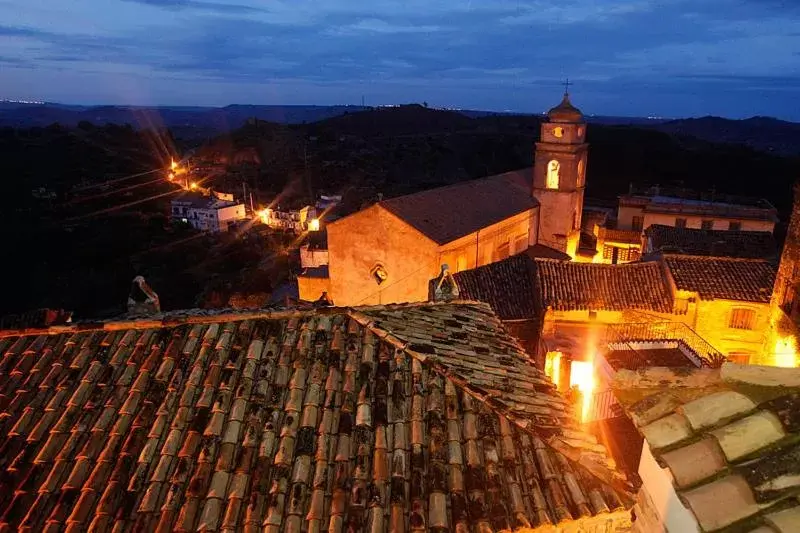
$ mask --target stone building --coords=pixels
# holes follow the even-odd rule
[[[800,181],[794,184],[794,202],[785,240],[770,302],[770,325],[764,350],[765,352],[774,354],[773,359],[779,366],[796,366],[800,363],[796,351],[800,334],[800,272]]]
[[[772,233],[767,231],[752,231],[708,230],[696,228],[677,228],[673,226],[654,224],[644,230],[643,258],[659,254],[675,254],[700,256],[776,260],[778,255],[777,245]]]
[[[706,341],[730,359],[741,363],[772,364],[762,352],[770,316],[769,305],[776,269],[773,263],[764,260],[731,258],[665,255],[662,260],[665,265],[669,284],[674,288],[675,308],[685,313],[684,322]]]
[[[761,199],[662,187],[631,186],[629,193],[619,197],[616,217],[595,229],[597,240],[596,254],[591,260],[595,262],[616,264],[638,260],[642,252],[642,232],[655,225],[672,227],[678,229],[693,229],[716,232],[729,231],[737,233],[744,232],[772,233],[777,219],[777,210],[767,200]]]
[[[593,264],[541,258],[521,254],[506,260],[454,274],[462,298],[487,301],[532,355],[541,369],[547,366],[547,354],[558,354],[565,368],[561,374],[568,385],[571,362],[588,362],[609,343],[679,343],[704,358],[727,358],[743,363],[770,364],[762,352],[769,321],[769,299],[775,276],[775,264],[765,260],[663,254],[648,261],[616,265]]]
[[[535,255],[575,255],[580,232],[587,159],[586,126],[582,115],[565,94],[561,103],[549,111],[547,120],[541,124],[541,141],[535,145],[534,167],[381,201],[361,211],[327,224],[329,262],[325,278],[316,270],[298,278],[301,299],[312,301],[318,297],[323,286],[338,305],[374,304],[426,300],[428,293],[428,281],[439,273],[442,264],[447,264],[453,272],[479,267],[530,249]]]

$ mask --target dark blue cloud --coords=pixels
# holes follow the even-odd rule
[[[724,0],[657,2],[653,0],[566,0],[556,3],[527,0],[464,1],[378,0],[362,4],[337,0],[274,0],[268,3],[254,0],[116,0],[100,11],[101,0],[80,3],[85,26],[21,15],[0,9],[7,26],[0,26],[0,35],[11,41],[21,60],[37,65],[39,79],[54,69],[108,73],[118,87],[127,73],[146,85],[151,98],[158,101],[181,96],[186,104],[228,101],[267,103],[271,101],[296,102],[301,97],[327,103],[334,97],[358,100],[363,93],[375,103],[426,100],[433,104],[540,111],[557,98],[560,80],[567,76],[576,81],[574,92],[587,111],[623,114],[706,114],[702,111],[728,115],[771,114],[787,116],[798,112],[795,105],[787,105],[786,94],[797,90],[800,73],[800,25],[798,12],[779,3]],[[59,99],[55,85],[51,94],[8,96]],[[726,88],[739,97],[739,102],[715,93]],[[192,92],[178,91],[178,79],[193,86]],[[11,75],[30,80],[30,72]]]
[[[206,10],[242,14],[263,12],[264,10],[260,8],[252,6],[240,4],[230,4],[198,0],[123,0],[125,1],[163,8],[176,10],[187,9]]]

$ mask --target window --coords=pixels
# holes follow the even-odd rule
[[[728,227],[729,231],[741,231],[741,222],[737,221],[730,221]]]
[[[706,230],[712,230],[714,225],[714,221],[712,220],[702,220],[701,223],[701,229]]]
[[[509,256],[509,251],[510,247],[508,241],[499,245],[497,249],[496,254],[495,261],[498,261],[504,259]]]
[[[459,255],[457,259],[456,272],[460,272],[466,270],[467,268],[467,259],[465,255]]]
[[[749,364],[751,353],[747,352],[730,352],[727,357],[728,361],[738,364],[745,365]]]
[[[642,216],[633,216],[632,219],[632,229],[636,231],[642,231],[643,227],[644,220]],[[676,221],[676,225],[677,227],[677,223]]]
[[[729,323],[729,327],[733,329],[751,330],[754,328],[755,318],[755,311],[751,309],[739,308],[732,310]]]
[[[521,252],[527,249],[528,234],[521,234],[516,237],[514,241],[514,252],[517,253]]]
[[[597,318],[597,311],[595,310],[591,310],[588,312],[589,320],[596,320]]]
[[[609,263],[612,259],[614,251],[614,247],[608,245],[604,245],[603,248],[603,259],[609,261]]]
[[[558,189],[559,185],[559,179],[560,163],[556,160],[550,160],[547,165],[546,186],[549,189]]]
[[[638,249],[634,248],[620,248],[618,252],[618,262],[629,262],[636,261],[639,257],[639,253]]]
[[[680,314],[686,314],[688,311],[688,303],[689,303],[687,299],[676,299],[674,305],[674,309],[675,313]]]
[[[676,218],[675,221],[675,227],[678,228],[686,228],[686,224],[687,222],[685,218]]]
[[[378,285],[380,285],[387,280],[388,274],[382,264],[376,264],[370,272],[371,275]]]

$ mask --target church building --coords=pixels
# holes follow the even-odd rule
[[[300,300],[316,301],[324,291],[338,305],[366,305],[427,300],[428,281],[438,274],[443,263],[456,272],[496,262],[525,251],[531,256],[568,259],[575,256],[580,232],[587,161],[586,126],[582,113],[572,105],[566,92],[561,103],[550,110],[541,127],[540,142],[536,143],[533,167],[420,192],[383,201],[329,224],[327,228],[329,260],[327,267],[309,269],[297,278]]]

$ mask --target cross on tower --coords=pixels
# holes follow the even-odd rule
[[[567,96],[569,95],[569,91],[568,89],[570,85],[572,85],[567,77],[566,80],[563,84],[565,87],[565,96]]]

